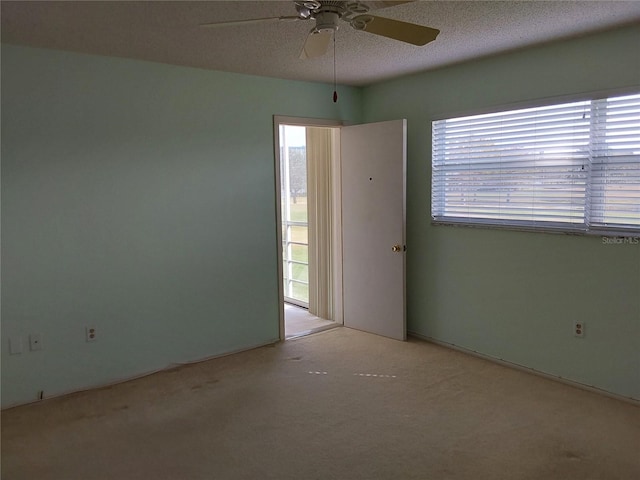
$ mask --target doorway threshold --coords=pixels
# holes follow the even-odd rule
[[[341,325],[338,323],[318,317],[309,313],[307,309],[289,304],[285,304],[285,339],[291,339],[316,333],[336,327]]]

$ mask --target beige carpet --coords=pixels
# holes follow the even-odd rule
[[[7,410],[2,413],[2,480],[84,479],[431,479],[632,480],[640,478],[640,407],[508,368],[421,341],[399,342],[343,328],[339,328],[277,345],[180,368],[111,387]]]

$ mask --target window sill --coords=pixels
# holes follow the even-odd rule
[[[587,230],[575,228],[544,226],[533,226],[491,223],[471,223],[459,221],[445,220],[432,220],[430,225],[437,226],[444,226],[470,228],[504,230],[531,233],[542,233],[564,235],[592,237],[596,236],[605,237],[613,239],[621,239],[620,242],[612,241],[609,243],[626,243],[634,245],[640,244],[640,231],[626,231],[606,229],[593,229]]]

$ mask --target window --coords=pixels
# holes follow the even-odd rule
[[[640,234],[640,94],[442,120],[433,122],[432,189],[432,218],[437,223],[489,225],[581,232],[613,232],[621,234]]]

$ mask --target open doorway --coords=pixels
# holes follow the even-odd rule
[[[280,338],[284,340],[288,335],[285,323],[285,282],[304,285],[304,278],[299,270],[308,270],[308,311],[311,315],[349,327],[400,340],[406,340],[405,242],[407,122],[403,119],[348,126],[318,121],[275,116],[274,121],[275,171],[277,194],[278,288],[280,311]],[[297,206],[302,203],[298,196],[294,203],[290,193],[281,190],[286,168],[280,160],[291,153],[286,138],[281,139],[281,126],[303,126],[304,130],[307,185],[303,189],[306,195],[307,229],[307,265],[293,271],[285,278],[285,269],[301,263],[302,253],[284,252],[290,246],[301,244],[294,235],[287,237],[285,229],[302,225],[282,223],[283,219],[295,221],[281,212],[285,201]]]
[[[308,309],[309,305],[309,222],[307,176],[306,133],[306,127],[302,126],[281,124],[279,128],[280,149],[281,209],[282,244],[283,258],[283,286],[285,303]]]
[[[280,193],[278,206],[279,222],[281,297],[281,338],[293,338],[336,326],[342,322],[341,301],[341,278],[340,259],[339,156],[336,149],[338,144],[339,130],[336,125],[312,120],[275,117],[277,187]]]

